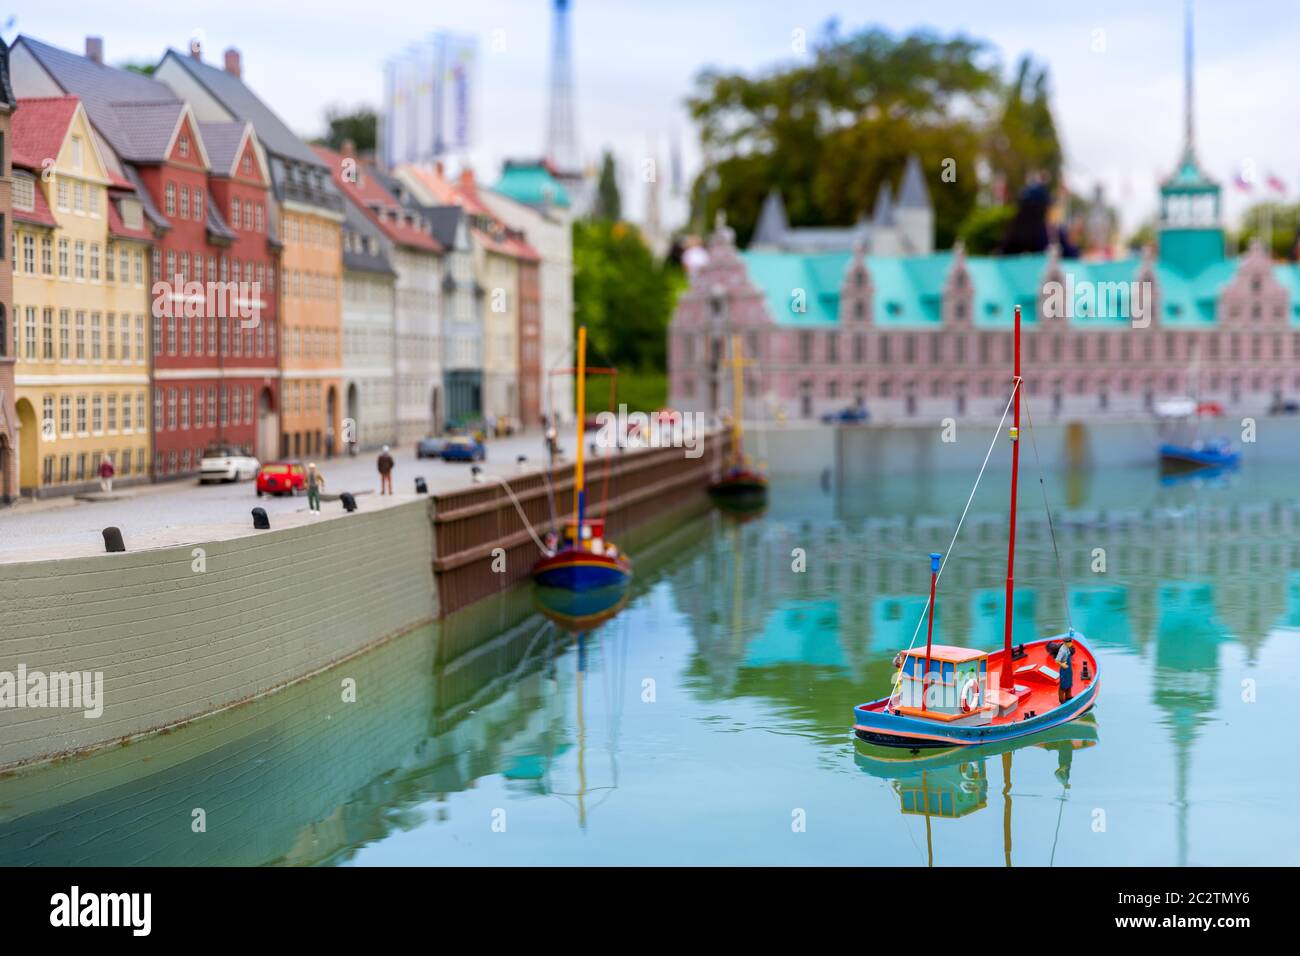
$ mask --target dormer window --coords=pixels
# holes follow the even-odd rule
[[[35,186],[33,176],[21,173],[14,173],[12,203],[15,208],[26,210],[34,209]]]
[[[251,155],[246,153],[242,159],[241,166],[242,171],[246,174],[251,174],[252,170],[252,162]]]

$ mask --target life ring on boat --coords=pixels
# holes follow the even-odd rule
[[[977,679],[972,677],[966,683],[962,689],[960,697],[960,702],[963,713],[969,713],[973,711],[977,708],[979,700],[979,687]]]

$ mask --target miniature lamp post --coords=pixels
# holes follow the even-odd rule
[[[931,651],[936,593],[937,577],[941,564],[942,555],[938,553],[930,553],[931,574],[930,595],[928,614],[926,655],[922,681],[922,694],[921,709],[925,711],[927,693],[930,682]]]

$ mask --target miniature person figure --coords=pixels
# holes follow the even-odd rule
[[[1071,698],[1072,685],[1073,681],[1072,660],[1074,654],[1073,635],[1067,634],[1056,656],[1056,661],[1059,666],[1059,682],[1058,697],[1059,703],[1064,703]]]
[[[394,460],[391,456],[389,446],[384,445],[381,454],[378,458],[377,465],[381,480],[381,495],[392,495],[392,472],[394,465]]]
[[[115,474],[115,469],[110,456],[105,456],[102,461],[99,467],[99,473],[101,489],[104,493],[112,493],[112,481]]]
[[[314,463],[308,463],[306,482],[309,510],[313,515],[320,515],[320,493],[325,484],[323,476],[319,474]]]

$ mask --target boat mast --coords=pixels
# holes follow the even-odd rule
[[[577,396],[577,441],[574,492],[574,510],[577,522],[575,542],[580,545],[583,539],[583,525],[585,514],[584,450],[586,350],[586,326],[580,326],[578,331]]]
[[[930,599],[928,607],[927,637],[925,663],[921,681],[922,695],[921,711],[926,711],[926,692],[930,682],[931,654],[936,595],[937,575],[941,565],[941,553],[930,553],[931,574],[930,591]]]
[[[1005,599],[1004,640],[1003,662],[1000,679],[1000,687],[1005,690],[1012,690],[1014,686],[1012,667],[1013,598],[1014,586],[1014,564],[1017,512],[1020,410],[1021,364],[1021,309],[1017,304],[1014,316],[1014,355],[1013,396],[1014,416],[1010,434],[1012,445],[1012,458],[1006,587]]]
[[[742,435],[743,399],[743,368],[745,364],[741,350],[741,336],[735,333],[732,337],[733,376],[733,417],[732,454],[733,464],[737,466],[743,465]]]

